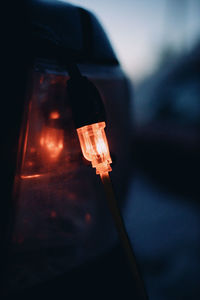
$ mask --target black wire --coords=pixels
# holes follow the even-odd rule
[[[137,297],[137,300],[149,300],[147,295],[142,277],[140,274],[138,266],[134,252],[128,235],[126,229],[120,210],[118,206],[117,199],[116,199],[110,178],[109,173],[104,173],[106,174],[101,174],[101,178],[104,188],[108,203],[109,207],[111,213],[121,242],[124,249],[129,262],[129,264],[133,279],[136,284],[139,299]]]

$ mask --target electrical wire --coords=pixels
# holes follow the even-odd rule
[[[128,235],[126,231],[125,225],[119,209],[112,185],[108,172],[99,173],[103,184],[109,207],[121,242],[127,256],[134,281],[138,290],[138,295],[140,295],[140,300],[146,300],[148,299],[142,278],[139,273],[137,265],[136,260]],[[81,90],[79,86],[79,81],[82,76],[77,65],[70,60],[64,62],[66,67],[67,67],[69,75],[74,81],[76,87],[71,92],[71,97],[73,100],[73,95],[77,93],[77,89],[80,93]],[[74,98],[76,99],[72,103],[74,106],[75,103],[76,110],[73,106],[74,112],[75,111],[74,115],[75,119],[77,116],[80,117],[79,112],[76,108],[80,109],[81,102],[81,95]],[[86,92],[87,91],[85,98],[90,97],[91,90],[91,86],[87,86]],[[92,97],[95,105],[97,104],[96,99]],[[91,114],[91,108],[87,106],[87,108]],[[81,111],[81,119],[83,116],[83,108]],[[98,97],[96,94],[94,96]],[[87,111],[85,113],[87,116]],[[80,126],[76,127],[79,128]]]
[[[138,290],[140,296],[142,300],[147,300],[148,298],[144,285],[142,278],[139,273],[136,260],[131,243],[128,236],[123,219],[120,212],[114,192],[111,180],[109,174],[109,173],[100,174],[100,176],[103,184],[109,207],[111,213],[121,242],[126,254],[129,261],[129,265],[132,273],[133,278],[136,283]]]

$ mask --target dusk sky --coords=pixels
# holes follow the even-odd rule
[[[113,46],[124,69],[131,77],[135,81],[140,80],[145,76],[151,73],[159,60],[160,54],[163,48],[168,45],[172,45],[177,51],[184,50],[189,50],[200,36],[200,0],[72,0],[67,2],[81,6],[90,10],[95,13],[98,18],[101,22],[110,39]]]

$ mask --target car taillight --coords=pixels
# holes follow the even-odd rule
[[[19,169],[19,175],[22,179],[39,177],[48,174],[52,176],[63,173],[68,173],[73,170],[81,160],[81,151],[73,122],[72,115],[66,92],[66,84],[67,78],[63,76],[35,73],[33,83],[32,94],[27,104],[28,108],[28,114],[24,125],[25,131],[23,142],[23,152],[21,166]]]

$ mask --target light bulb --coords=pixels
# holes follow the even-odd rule
[[[96,174],[100,174],[106,173],[112,171],[112,169],[110,165],[112,162],[110,155],[108,144],[106,136],[104,129],[106,125],[105,122],[98,122],[100,123],[96,123],[89,125],[87,125],[77,129],[77,131],[82,151],[84,157],[89,161],[91,161],[93,169],[94,168],[96,168]]]

